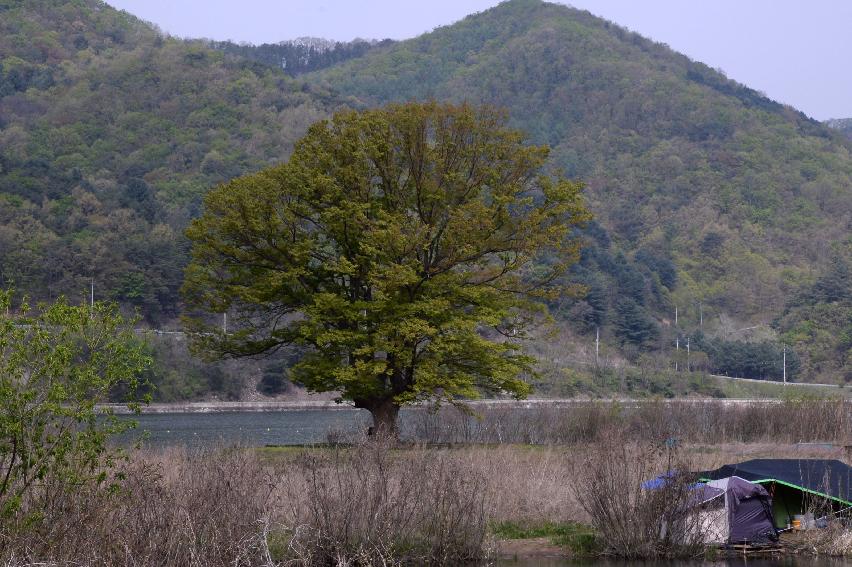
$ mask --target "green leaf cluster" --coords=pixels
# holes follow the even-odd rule
[[[31,310],[26,302],[13,305],[12,291],[0,292],[0,519],[38,518],[41,498],[48,498],[52,490],[72,490],[84,483],[103,483],[107,478],[105,470],[121,453],[108,445],[108,438],[133,426],[131,421],[118,419],[107,410],[100,411],[95,404],[106,401],[111,390],[122,387],[129,407],[138,412],[140,401],[136,396],[140,372],[150,363],[127,321],[122,318],[114,305],[98,303],[91,307],[70,305],[63,300]]]

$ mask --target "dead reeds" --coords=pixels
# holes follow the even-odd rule
[[[849,406],[833,400],[754,405],[652,402],[639,405],[596,403],[522,411],[490,408],[479,419],[454,413],[419,413],[407,416],[410,433],[442,444],[393,446],[379,442],[322,448],[269,451],[241,448],[143,450],[108,471],[104,483],[70,486],[45,478],[18,514],[0,522],[0,564],[107,565],[350,565],[414,563],[453,564],[487,558],[490,545],[486,526],[509,522],[519,525],[592,523],[608,553],[633,556],[672,556],[692,553],[696,543],[681,512],[684,497],[680,475],[666,491],[642,491],[640,483],[668,471],[706,470],[741,458],[825,456],[817,445],[793,445],[798,442],[843,440],[850,428]],[[671,452],[678,442],[683,450]]]
[[[73,490],[54,493],[54,500],[34,522],[31,514],[26,524],[17,523],[13,517],[3,523],[0,556],[8,565],[40,563],[63,565],[263,565],[268,557],[263,527],[271,521],[276,481],[252,451],[236,450],[196,453],[180,450],[170,450],[159,454],[138,454],[111,472],[116,485],[111,489],[102,485],[82,485]]]
[[[604,553],[623,558],[642,559],[694,557],[703,553],[705,545],[705,535],[691,487],[695,480],[689,472],[693,467],[673,444],[655,444],[625,437],[624,432],[610,431],[602,437],[597,446],[575,462],[571,474],[571,487],[577,500],[586,512],[599,537]]]
[[[508,407],[478,408],[473,416],[449,408],[433,411],[422,409],[409,410],[404,417],[409,435],[418,442],[439,443],[510,443],[571,445],[598,441],[603,432],[616,428],[624,430],[635,438],[660,440],[672,437],[691,443],[764,443],[845,442],[852,431],[852,402],[840,399],[801,399],[769,402],[735,402],[696,400],[621,402],[594,401],[577,403],[562,407],[549,406],[526,408]]]
[[[30,514],[26,524],[12,518],[0,525],[0,563],[7,565],[41,564],[58,565],[178,565],[199,566],[432,564],[446,565],[483,559],[486,554],[486,532],[494,485],[486,470],[460,454],[445,450],[408,450],[401,454],[385,443],[373,442],[358,446],[303,451],[272,462],[261,460],[255,450],[234,448],[195,452],[174,449],[138,453],[111,473],[118,489],[93,484],[54,494],[55,501],[37,517]]]
[[[486,530],[486,513],[492,494],[485,472],[447,451],[419,450],[400,455],[391,450],[386,441],[379,440],[354,448],[335,448],[328,451],[305,453],[288,464],[283,480],[283,495],[289,509],[281,521],[290,528],[291,536],[285,556],[307,565],[386,565],[400,562],[445,565],[482,560]]]

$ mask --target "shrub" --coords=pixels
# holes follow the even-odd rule
[[[113,473],[122,480],[119,489],[106,492],[88,484],[76,492],[54,491],[52,505],[45,512],[45,520],[35,529],[18,534],[1,533],[0,564],[44,564],[108,566],[117,565],[170,565],[240,567],[271,565],[267,543],[275,494],[276,480],[252,452],[232,449],[190,453],[184,450],[171,450],[157,454],[136,454]]]
[[[674,447],[656,445],[628,440],[619,433],[611,432],[603,437],[600,443],[575,465],[569,480],[579,503],[589,516],[605,553],[625,558],[642,559],[684,557],[691,557],[704,548],[704,538],[699,516],[693,512],[690,500],[690,485],[693,480],[685,471],[691,470],[690,465],[683,460]],[[666,470],[664,483],[658,488],[649,488],[644,484],[661,473]]]
[[[109,478],[108,470],[120,453],[106,445],[109,437],[132,426],[132,422],[101,414],[96,409],[96,402],[105,401],[111,390],[122,386],[131,407],[138,410],[138,402],[134,399],[140,372],[149,362],[135,338],[130,324],[121,317],[114,305],[71,306],[61,299],[53,305],[42,305],[33,313],[24,302],[11,317],[12,291],[0,292],[0,312],[7,314],[0,318],[0,518],[8,529],[31,529],[42,521],[56,497],[56,492],[79,490],[93,484],[102,487]]]
[[[445,565],[482,559],[486,533],[486,504],[489,498],[486,479],[483,472],[454,459],[446,451],[417,451],[399,459],[390,451],[388,443],[380,440],[351,449],[337,448],[321,454],[306,454],[295,464],[300,473],[285,476],[287,500],[301,503],[292,513],[289,523],[294,526],[289,553],[307,565],[352,564],[393,564],[400,561]]]

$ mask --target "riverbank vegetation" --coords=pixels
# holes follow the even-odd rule
[[[5,527],[39,523],[55,498],[82,485],[109,486],[109,467],[123,452],[109,445],[110,437],[129,429],[132,424],[95,409],[95,403],[105,401],[110,392],[119,391],[131,410],[139,410],[138,390],[140,373],[150,362],[130,329],[131,323],[122,318],[115,305],[97,303],[76,307],[61,299],[54,304],[31,307],[25,299],[16,301],[12,290],[0,290],[0,443],[0,522]]]
[[[664,515],[672,526],[688,527],[665,502],[678,502],[678,483],[672,489],[676,494],[643,492],[641,483],[669,470],[710,470],[728,462],[764,457],[845,458],[839,446],[846,442],[852,416],[849,404],[838,400],[793,400],[774,404],[650,403],[633,407],[603,404],[510,413],[495,409],[484,413],[480,421],[424,412],[416,430],[422,441],[400,445],[381,442],[259,449],[224,447],[197,451],[179,448],[151,448],[130,452],[127,459],[99,468],[101,482],[88,477],[71,486],[47,473],[21,501],[21,510],[40,510],[39,515],[9,514],[0,527],[0,561],[12,565],[38,562],[97,565],[334,565],[423,563],[456,564],[545,545],[564,554],[598,554],[664,557],[697,554],[696,542],[686,545],[676,536],[662,542],[646,541]],[[848,554],[848,533],[836,524],[833,539],[816,532],[800,542],[825,553]]]
[[[489,408],[476,417],[452,409],[413,408],[407,422],[416,441],[401,445],[387,438],[331,444],[323,448],[255,449],[228,447],[198,451],[167,449],[126,450],[108,443],[108,438],[128,425],[95,413],[95,402],[118,389],[133,403],[143,368],[150,362],[127,322],[110,305],[71,306],[62,301],[30,311],[25,303],[12,305],[10,291],[0,295],[0,312],[11,309],[0,321],[0,394],[0,463],[4,472],[0,501],[0,560],[3,564],[170,565],[351,565],[426,563],[445,565],[486,560],[499,552],[498,538],[542,534],[574,554],[604,553],[634,557],[675,557],[698,552],[684,511],[685,483],[675,483],[654,495],[641,489],[644,481],[664,471],[709,469],[747,454],[795,455],[831,451],[836,444],[847,443],[852,424],[852,404],[845,400],[810,398],[747,404],[702,401],[598,403],[528,409]],[[835,539],[814,535],[806,543],[832,553],[841,553],[847,533],[836,526]],[[652,539],[665,518],[668,538]]]
[[[24,524],[5,523],[0,538],[0,557],[5,564],[46,563],[101,565],[349,565],[426,563],[450,565],[496,557],[504,545],[501,540],[522,537],[542,538],[565,554],[628,554],[590,508],[586,495],[602,493],[587,484],[593,478],[603,478],[611,503],[622,513],[630,502],[639,505],[639,483],[664,471],[666,466],[687,461],[694,467],[705,469],[743,457],[778,456],[826,456],[826,449],[773,445],[687,445],[676,448],[641,440],[633,433],[610,430],[607,442],[543,447],[508,445],[453,448],[424,446],[394,447],[375,442],[349,447],[303,448],[284,451],[224,448],[196,452],[179,448],[140,451],[110,472],[110,479],[120,479],[119,489],[106,491],[84,484],[73,490],[56,490],[48,478],[43,486],[46,506],[39,522]],[[625,515],[619,525],[637,535],[659,529],[658,516],[642,513]],[[657,547],[647,541],[630,549],[631,556],[673,556],[696,552],[695,548]],[[610,477],[598,468],[607,459],[617,467],[630,467],[630,478]],[[641,465],[611,458],[613,445],[641,459]],[[835,542],[819,548],[821,552],[850,552]],[[660,499],[654,513],[671,512]]]

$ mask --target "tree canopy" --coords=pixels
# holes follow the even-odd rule
[[[488,107],[442,105],[433,102],[401,104],[364,112],[344,111],[311,127],[287,163],[223,184],[207,195],[203,214],[186,231],[192,243],[192,259],[183,289],[190,305],[206,312],[232,312],[229,334],[216,331],[199,316],[190,320],[199,346],[222,356],[247,356],[270,352],[292,343],[306,348],[291,375],[312,391],[332,391],[372,412],[377,427],[393,430],[399,405],[424,399],[455,400],[488,391],[523,396],[530,390],[522,375],[530,370],[534,359],[524,354],[518,341],[540,304],[535,298],[560,292],[556,280],[578,258],[579,242],[569,236],[572,227],[590,218],[581,199],[582,185],[542,174],[548,148],[526,145],[522,134],[505,126],[505,115]]]

